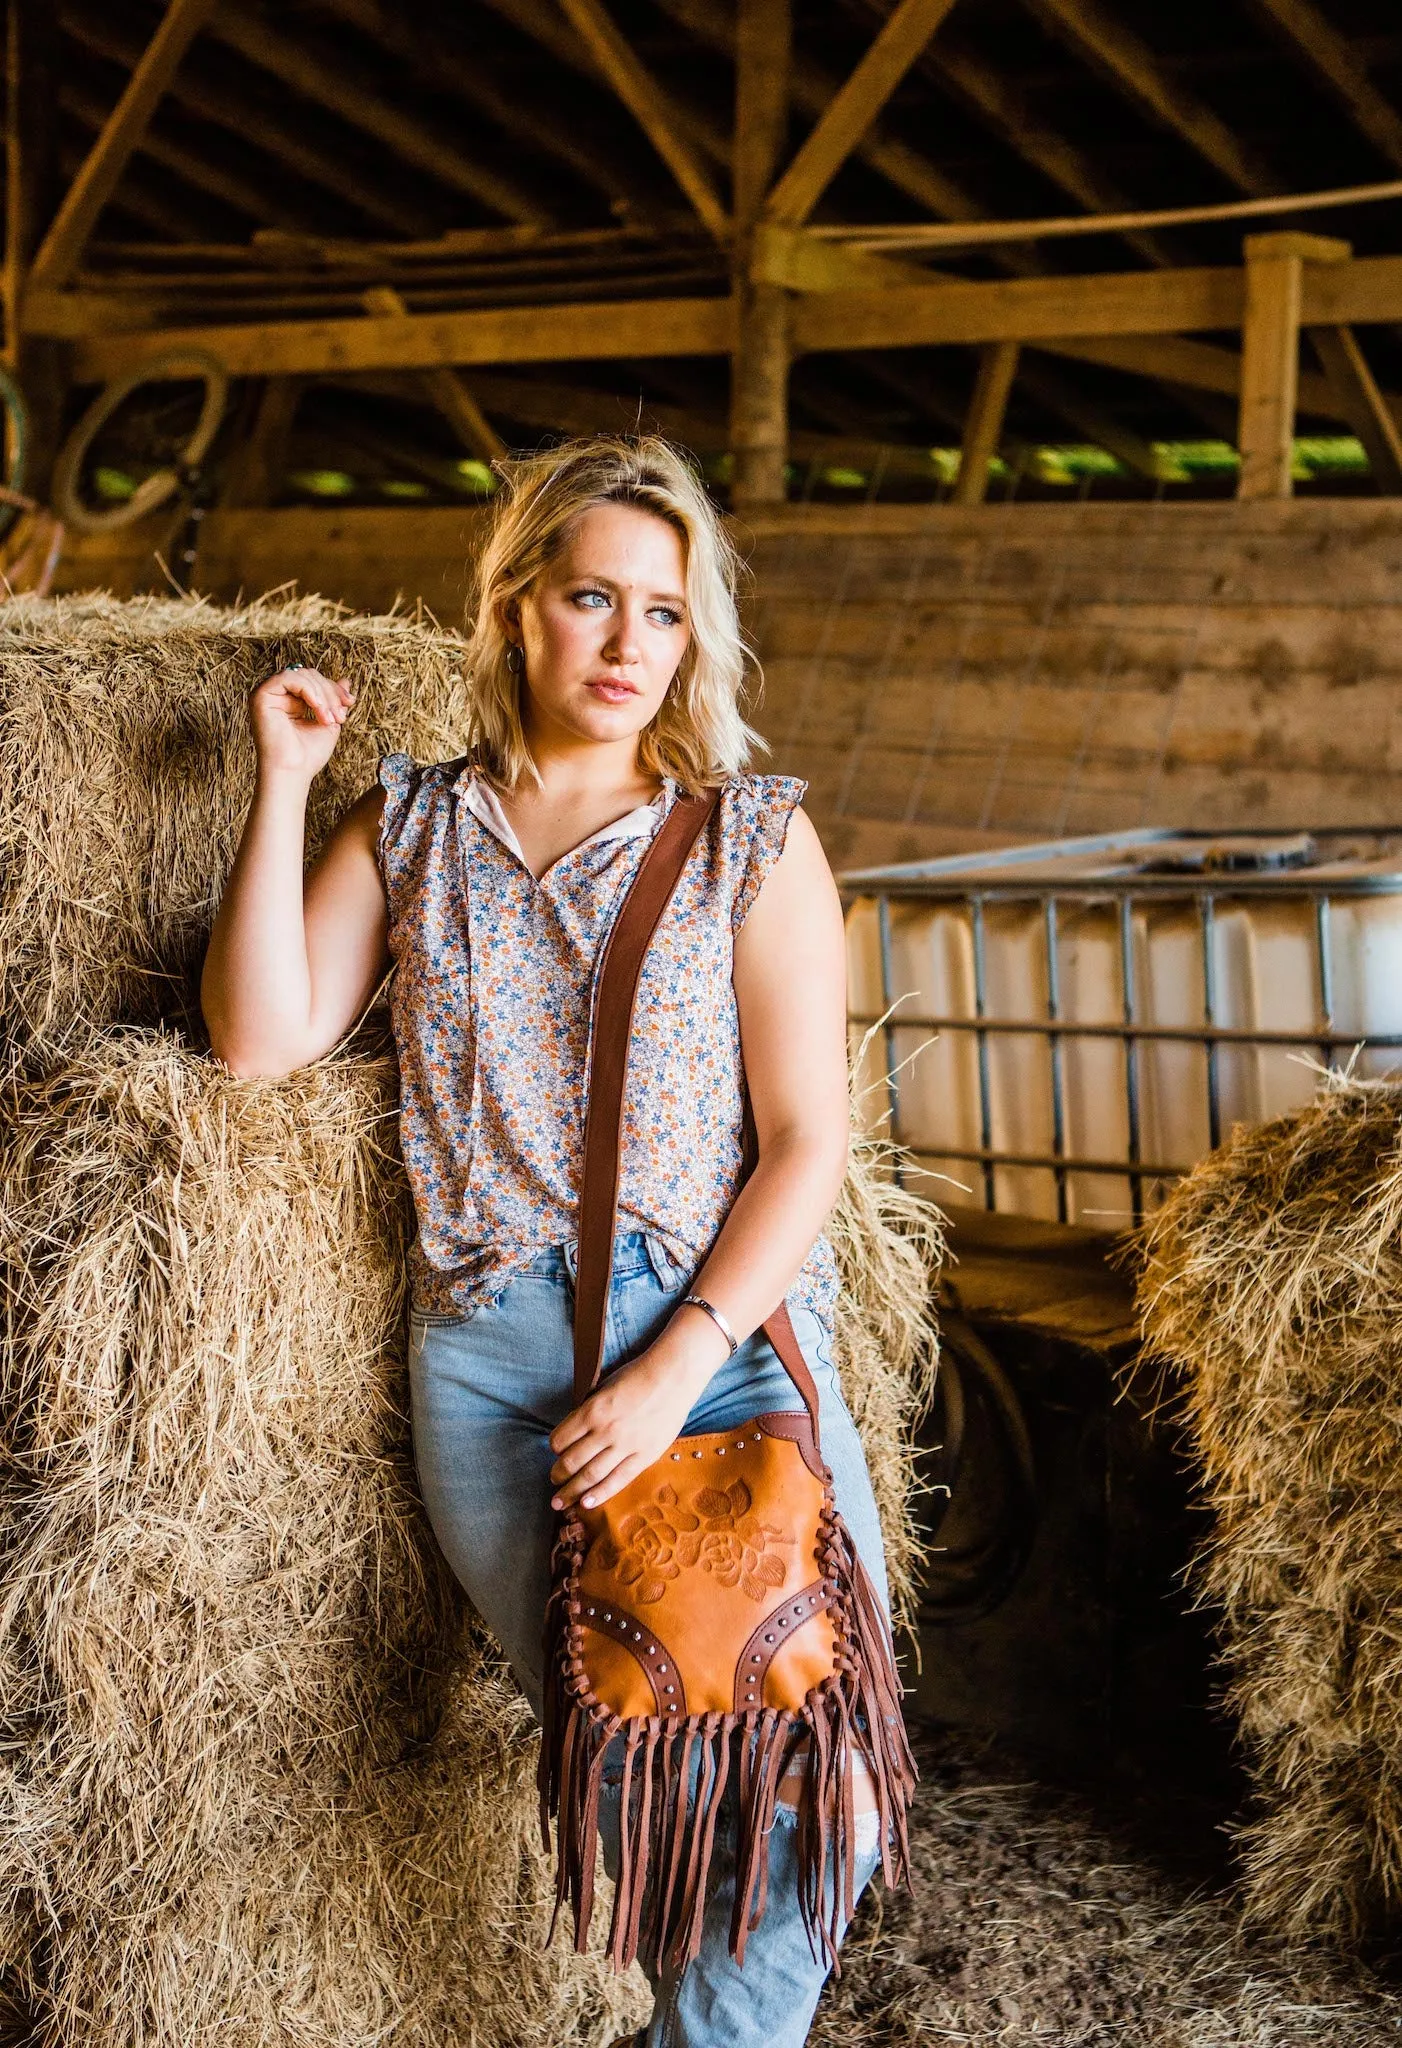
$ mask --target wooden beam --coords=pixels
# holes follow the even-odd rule
[[[1266,16],[1344,106],[1356,127],[1391,164],[1402,169],[1402,118],[1376,87],[1348,41],[1310,0],[1253,0],[1259,12]]]
[[[489,463],[507,454],[506,444],[496,432],[469,389],[454,369],[440,366],[423,371],[420,381],[429,400],[450,424],[464,447],[469,453]],[[411,317],[402,296],[391,287],[371,287],[363,295],[363,302],[370,313],[401,318]]]
[[[1287,233],[1247,237],[1245,244],[1247,278],[1241,384],[1239,442],[1241,462],[1237,494],[1242,500],[1287,499],[1292,493],[1291,469],[1299,367],[1299,340],[1305,261],[1346,261],[1349,244]]]
[[[793,326],[795,351],[868,347],[898,347],[1011,340],[1038,342],[1070,333],[1098,335],[1158,334],[1239,327],[1244,307],[1244,278],[1240,268],[1224,267],[1141,272],[1002,280],[988,283],[948,282],[936,286],[815,294],[795,302]]]
[[[954,0],[900,0],[848,79],[833,98],[771,194],[765,211],[770,220],[796,226],[808,218],[819,198],[868,129],[954,4]]]
[[[1084,53],[1096,67],[1240,191],[1262,197],[1282,189],[1272,173],[1246,148],[1215,112],[1174,80],[1143,42],[1095,0],[1029,0],[1033,10]]]
[[[425,369],[441,365],[613,359],[649,355],[729,355],[734,341],[734,314],[730,298],[626,300],[563,306],[496,308],[469,312],[198,326],[128,335],[93,336],[73,346],[73,375],[80,381],[106,381],[174,347],[195,347],[217,355],[231,375],[334,374],[372,368]]]
[[[1402,256],[1356,258],[1347,262],[1307,265],[1304,280],[1303,317],[1305,324],[1353,325],[1390,324],[1402,320]]]
[[[295,92],[379,141],[396,156],[439,183],[470,197],[511,221],[544,227],[550,225],[550,214],[514,181],[468,158],[451,138],[427,124],[421,116],[401,110],[281,33],[268,16],[253,17],[233,7],[221,7],[211,19],[209,32],[256,67],[276,77]]]
[[[298,127],[272,117],[248,95],[225,93],[186,71],[177,73],[168,88],[168,97],[202,119],[233,133],[297,175],[359,209],[367,220],[404,236],[417,236],[422,226],[422,211],[405,205],[384,189],[382,179],[363,176],[343,153],[335,153],[316,144]],[[141,52],[127,38],[111,29],[106,20],[64,9],[64,32],[90,51],[131,71]]]
[[[788,294],[781,284],[752,274],[751,246],[787,139],[792,41],[791,0],[739,0],[736,28],[736,98],[732,186],[734,197],[734,292],[738,315],[731,373],[731,498],[735,507],[782,501],[786,495],[789,350]]]
[[[1379,387],[1350,327],[1314,327],[1305,330],[1337,398],[1341,411],[1366,450],[1372,475],[1380,491],[1389,494],[1402,493],[1402,436],[1398,420]]]
[[[964,506],[982,503],[986,495],[990,462],[996,454],[1019,359],[1019,344],[1005,340],[983,348],[963,441],[952,500]]]
[[[729,217],[706,171],[684,140],[669,98],[638,58],[599,0],[560,0],[561,6],[610,86],[626,105],[691,202],[700,218],[718,241],[729,237]]]
[[[1239,266],[892,287],[810,294],[793,306],[794,347],[802,351],[898,348],[1013,340],[1207,389],[1232,391],[1237,358],[1228,350],[1179,338],[1184,331],[1240,328],[1245,310],[1245,278]],[[203,347],[222,357],[232,374],[332,373],[378,368],[419,369],[442,365],[731,353],[734,341],[734,306],[728,298],[666,298],[384,317],[194,326],[134,335],[93,334],[75,343],[74,373],[88,380],[116,375],[169,347]],[[1301,315],[1307,325],[1402,321],[1402,257],[1305,264]]]
[[[794,229],[761,221],[753,231],[748,275],[755,283],[769,283],[800,292],[876,289],[889,285],[928,287],[942,280],[943,274],[899,259],[876,256],[815,237],[806,229]]]
[[[36,256],[33,271],[49,289],[64,285],[75,270],[98,217],[114,192],[129,159],[145,133],[155,109],[188,46],[212,12],[216,0],[169,0],[165,15],[66,196]]]

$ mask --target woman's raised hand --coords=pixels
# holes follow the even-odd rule
[[[250,694],[249,711],[260,771],[272,770],[304,775],[309,782],[326,764],[334,751],[342,725],[355,701],[355,692],[344,679],[330,680],[313,668],[287,668],[266,679]]]

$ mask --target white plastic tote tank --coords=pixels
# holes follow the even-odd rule
[[[1266,1120],[1310,1099],[1325,1064],[1373,1076],[1402,1065],[1402,832],[1219,835],[1151,830],[846,873],[849,1009],[869,1123],[901,1139],[943,1183],[944,1198],[1037,1217],[1115,1229],[1132,1220],[1237,1123]]]

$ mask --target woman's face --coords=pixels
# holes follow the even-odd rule
[[[524,650],[525,679],[521,708],[525,735],[615,743],[633,738],[655,718],[691,637],[685,595],[685,559],[682,538],[668,522],[635,506],[611,503],[592,507],[581,517],[565,547],[519,601],[516,616],[507,620],[507,630]]]

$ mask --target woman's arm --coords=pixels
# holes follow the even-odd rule
[[[305,812],[309,785],[333,752],[354,692],[312,670],[291,670],[267,679],[249,700],[259,764],[253,802],[208,943],[201,981],[201,1004],[214,1053],[239,1075],[282,1075],[321,1056],[335,1044],[361,1013],[389,966],[387,907],[375,853],[383,791],[376,785],[345,813],[303,883]]]
[[[837,1198],[846,1167],[849,1139],[844,931],[837,890],[814,827],[801,809],[792,815],[783,853],[764,882],[735,943],[734,978],[745,1064],[760,1154],[692,1288],[722,1312],[741,1342],[779,1305]],[[712,1374],[729,1355],[724,1337],[704,1311],[690,1307],[678,1311],[656,1343],[571,1414],[553,1433],[555,1505],[606,1500],[667,1447]]]

